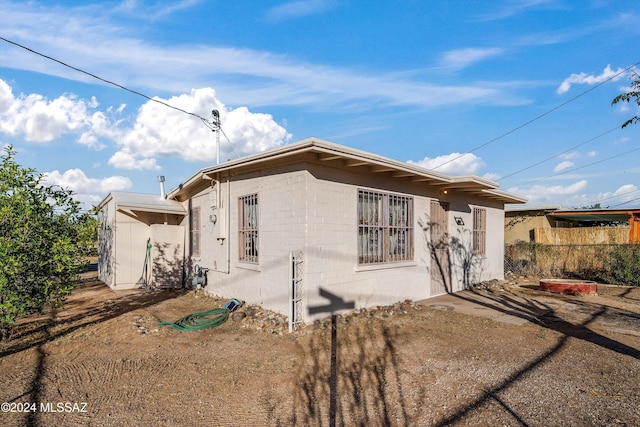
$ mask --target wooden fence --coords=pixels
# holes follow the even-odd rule
[[[552,245],[583,245],[606,244],[622,244],[629,243],[629,227],[620,226],[622,227],[585,227],[563,228],[534,228],[534,241],[538,243]]]

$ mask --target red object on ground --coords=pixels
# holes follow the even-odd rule
[[[580,294],[597,294],[597,282],[565,279],[542,279],[539,283],[539,289],[551,292],[573,295]]]

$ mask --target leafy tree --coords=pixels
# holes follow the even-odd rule
[[[79,218],[79,230],[77,244],[79,245],[85,256],[97,256],[98,250],[98,231],[100,224],[99,220],[95,216],[95,214],[86,213]]]
[[[640,74],[637,72],[633,72],[633,79],[631,83],[629,92],[621,94],[615,97],[612,101],[612,106],[622,101],[627,102],[631,102],[635,97],[635,102],[640,109]],[[623,128],[631,124],[640,122],[640,115],[636,115],[625,122],[622,126]]]
[[[14,161],[15,152],[10,145],[0,157],[1,162],[0,177],[0,338],[8,338],[17,318],[33,313],[42,312],[45,305],[60,306],[71,291],[74,281],[85,266],[86,245],[78,245],[77,242],[88,241],[82,235],[88,231],[90,216],[81,213],[79,203],[73,199],[71,191],[55,186],[48,186],[43,183],[43,175],[30,168],[24,168]]]
[[[580,207],[579,209],[585,210],[596,209],[602,209],[602,207],[600,203],[595,203],[597,204],[585,205]]]

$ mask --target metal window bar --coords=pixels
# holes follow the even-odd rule
[[[191,255],[198,256],[200,253],[200,208],[196,207],[191,209],[190,220],[190,237]]]
[[[288,329],[290,333],[300,325],[304,316],[304,291],[303,270],[304,266],[303,259],[303,254],[301,251],[297,253],[290,252],[289,257],[290,273],[289,277],[290,289],[290,301]]]
[[[473,253],[477,255],[485,255],[486,249],[486,210],[481,208],[474,208],[473,213]]]
[[[239,198],[239,217],[240,221],[239,228],[239,260],[252,263],[258,263],[259,234],[258,229],[258,198],[257,194],[244,196]]]
[[[359,190],[358,197],[358,259],[360,264],[367,264],[413,260],[413,198],[404,196]]]

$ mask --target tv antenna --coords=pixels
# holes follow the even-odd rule
[[[220,134],[222,131],[221,127],[220,114],[218,110],[214,109],[211,111],[212,115],[212,120],[208,121],[202,118],[203,123],[215,133],[216,133],[216,164],[220,164]]]
[[[218,110],[214,109],[211,111],[213,120],[209,121],[201,117],[200,117],[203,123],[216,134],[216,164],[220,164],[220,134],[224,135],[224,136],[231,146],[232,150],[238,155],[233,145],[224,131],[221,126],[220,114]]]

